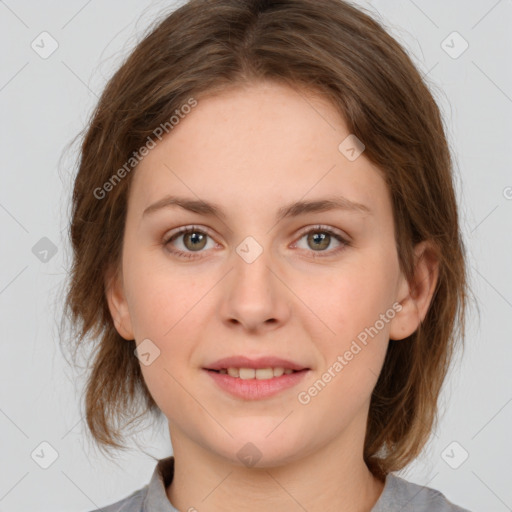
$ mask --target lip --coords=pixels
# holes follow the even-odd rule
[[[245,380],[225,374],[221,374],[207,369],[202,370],[224,391],[235,397],[247,400],[260,400],[268,398],[295,386],[309,373],[309,369],[298,370],[294,373],[288,374],[284,374],[279,377],[275,377],[266,380],[250,379]],[[241,366],[246,368],[251,366]]]
[[[296,362],[272,356],[264,356],[252,359],[245,356],[232,356],[230,357],[222,358],[204,367],[205,370],[218,370],[230,368],[250,368],[254,369],[263,368],[272,368],[281,367],[285,369],[289,369],[298,371],[310,369]]]

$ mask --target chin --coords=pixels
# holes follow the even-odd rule
[[[271,430],[260,430],[254,423],[251,427],[237,432],[231,431],[234,439],[226,439],[227,443],[219,447],[218,436],[212,441],[211,449],[232,464],[258,469],[283,466],[302,458],[308,450],[305,446],[298,447],[298,440],[284,431],[279,436],[274,432],[268,435]],[[310,451],[314,451],[313,445]]]

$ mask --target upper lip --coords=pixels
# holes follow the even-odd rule
[[[230,368],[251,368],[255,369],[262,368],[274,368],[281,367],[285,369],[297,370],[298,371],[308,368],[298,363],[285,359],[272,356],[264,356],[252,359],[244,356],[232,356],[220,359],[206,366],[205,369],[214,370],[218,370]]]

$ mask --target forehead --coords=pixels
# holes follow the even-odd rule
[[[329,102],[317,94],[309,94],[302,90],[274,83],[261,83],[251,86],[234,88],[215,95],[198,97],[196,106],[141,161],[135,171],[131,202],[141,211],[168,193],[210,200],[217,203],[229,202],[240,208],[257,209],[271,201],[287,203],[326,194],[340,194],[350,200],[373,205],[377,209],[386,207],[387,189],[380,172],[362,153],[357,159],[350,161],[340,149],[340,144],[351,135],[343,119]]]

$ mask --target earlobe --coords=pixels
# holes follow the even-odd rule
[[[399,288],[398,297],[402,307],[401,311],[395,316],[390,325],[390,339],[399,340],[406,338],[415,332],[425,317],[430,306],[437,283],[439,272],[439,259],[436,251],[433,245],[429,241],[424,241],[416,245],[415,250],[415,272],[412,282],[408,282],[404,275],[401,276],[401,282]]]
[[[119,273],[112,272],[108,272],[105,281],[105,293],[112,318],[117,331],[125,340],[133,340],[134,338],[132,324],[129,312],[123,285],[122,278]]]

